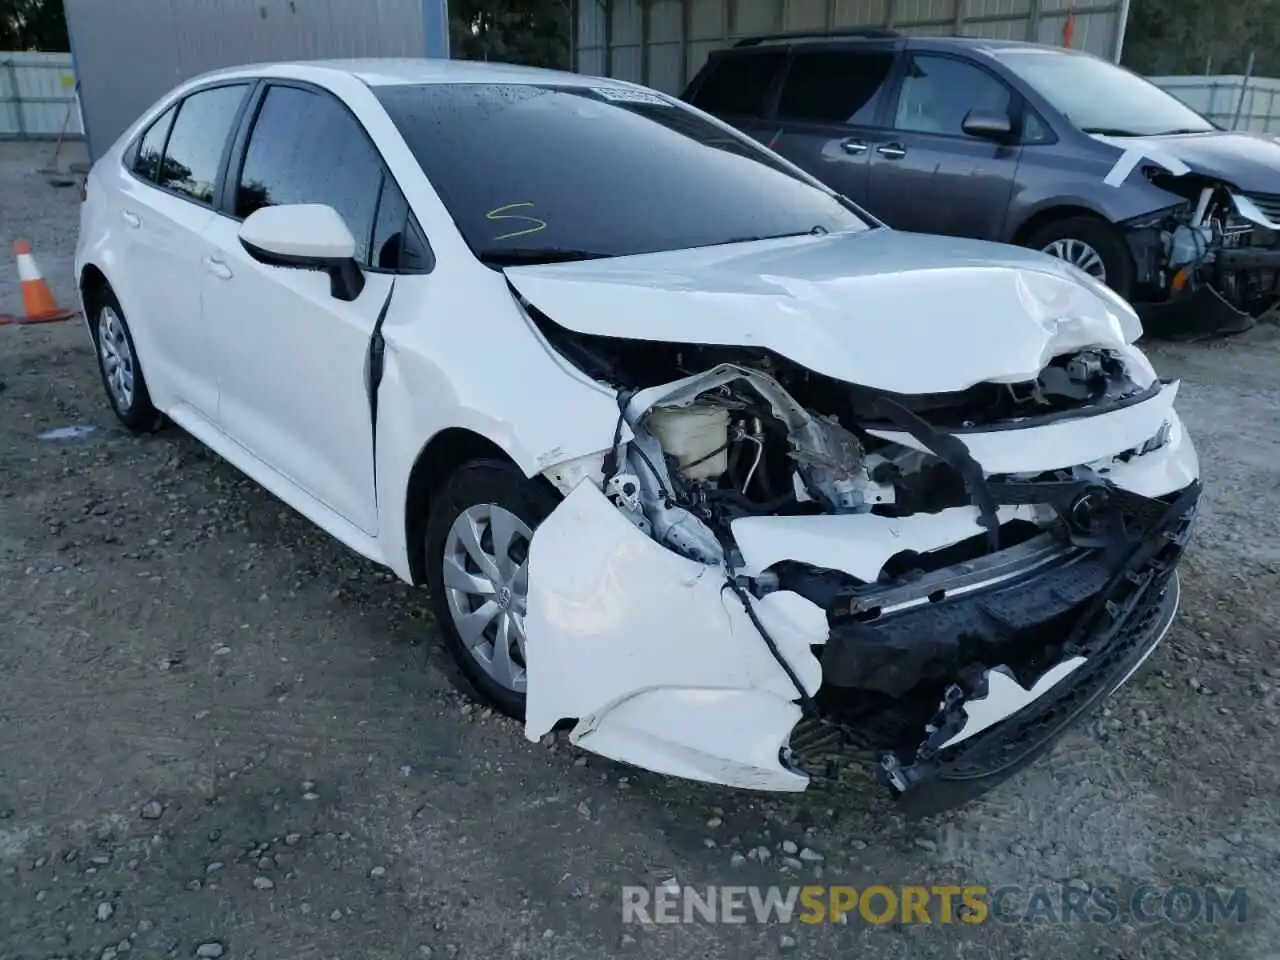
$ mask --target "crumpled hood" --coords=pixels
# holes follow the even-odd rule
[[[1073,267],[1038,252],[977,241],[876,229],[863,232],[754,242],[607,259],[509,268],[504,272],[517,291],[556,324],[579,333],[653,341],[758,347],[773,351],[813,371],[851,383],[898,393],[952,392],[986,381],[1014,382],[1034,379],[1052,357],[1088,346],[1122,347],[1142,333],[1137,317],[1123,300]]]
[[[1193,134],[1123,138],[1109,140],[1119,147],[1149,147],[1155,152],[1167,154],[1180,160],[1197,173],[1232,184],[1245,193],[1280,194],[1280,141],[1273,137],[1257,134],[1226,131]]]

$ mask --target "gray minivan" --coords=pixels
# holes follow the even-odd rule
[[[1156,85],[1103,59],[1061,48],[977,38],[906,37],[881,29],[817,35],[779,35],[751,38],[712,54],[682,98],[751,134],[897,229],[962,236],[1029,246],[1069,261],[1136,303],[1152,335],[1194,337],[1240,331],[1279,302],[1280,143],[1270,137],[1222,130]]]

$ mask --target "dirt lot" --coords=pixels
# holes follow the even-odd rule
[[[1184,572],[1184,613],[1167,641],[1111,706],[1046,759],[980,803],[938,820],[906,823],[869,783],[782,799],[722,791],[623,769],[565,746],[529,745],[515,725],[471,707],[440,647],[421,595],[356,557],[174,428],[141,440],[119,430],[103,397],[82,325],[0,328],[0,859],[0,958],[188,957],[216,942],[228,958],[689,958],[741,960],[786,952],[883,958],[955,957],[1262,958],[1280,950],[1280,854],[1277,617],[1280,612],[1280,335],[1271,327],[1224,345],[1152,349],[1161,371],[1185,378],[1179,404],[1200,446],[1208,500]],[[1248,888],[1246,922],[900,924],[623,926],[620,905],[623,884],[792,883],[800,876],[828,883],[1035,885],[1174,886]],[[35,176],[49,148],[0,143],[0,250],[26,237],[61,300],[71,300],[77,196]],[[18,308],[14,266],[0,257],[0,314]],[[798,872],[780,866],[784,841],[821,853]],[[78,423],[97,428],[81,440],[39,440],[41,432]]]

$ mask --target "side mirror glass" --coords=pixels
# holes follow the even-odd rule
[[[338,299],[352,302],[364,288],[365,278],[355,259],[356,242],[343,218],[332,207],[322,204],[291,204],[259,208],[242,223],[239,232],[240,242],[251,257],[267,265],[303,269],[322,270],[330,274],[331,294]]]

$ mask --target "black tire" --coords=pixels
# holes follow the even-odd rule
[[[1114,226],[1100,218],[1088,216],[1072,216],[1056,220],[1038,228],[1027,237],[1024,246],[1043,251],[1056,241],[1073,240],[1082,242],[1095,250],[1102,261],[1106,276],[1105,284],[1127,300],[1132,292],[1135,268],[1132,255],[1124,238]]]
[[[118,418],[127,429],[136,434],[143,434],[155,431],[163,422],[163,418],[153,405],[127,320],[113,291],[105,286],[94,291],[86,297],[90,314],[90,325],[101,382],[108,399]],[[118,325],[118,334],[127,346],[132,378],[132,389],[128,400],[123,399],[110,381],[105,353],[103,347],[104,325],[108,311],[111,315],[110,325]]]
[[[426,580],[433,612],[449,650],[467,679],[481,697],[507,716],[523,721],[526,695],[504,686],[492,677],[464,641],[455,623],[444,580],[445,565],[451,530],[456,520],[471,508],[487,505],[500,508],[516,516],[532,533],[557,505],[558,497],[549,486],[527,478],[512,464],[496,460],[476,460],[465,464],[453,473],[433,500],[425,531]]]

